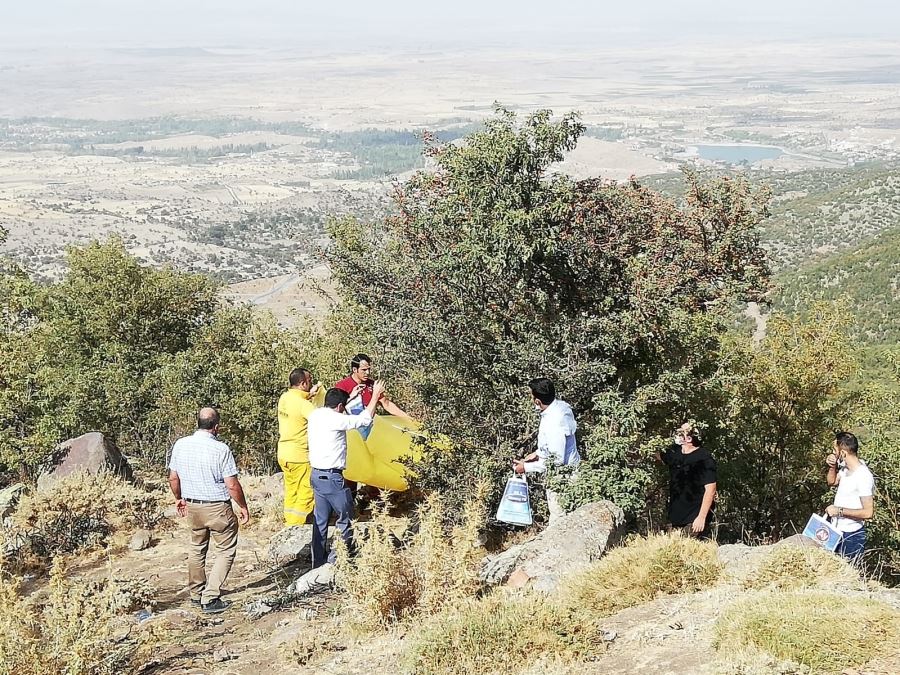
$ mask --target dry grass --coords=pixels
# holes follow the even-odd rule
[[[837,585],[850,588],[862,586],[859,573],[842,559],[835,555],[817,547],[782,546],[776,548],[754,569],[742,580],[743,588],[749,590],[771,589],[784,590],[794,590],[824,586],[833,588]]]
[[[397,548],[391,531],[393,524],[383,505],[374,509],[367,536],[361,539],[357,556],[349,561],[339,541],[338,584],[347,594],[347,610],[356,628],[368,631],[382,629],[410,618],[425,616],[438,612],[449,602],[473,596],[479,589],[478,566],[483,552],[479,545],[478,534],[485,521],[479,499],[473,500],[466,509],[461,526],[447,530],[445,505],[437,495],[432,495],[419,508],[419,529],[404,546]]]
[[[799,591],[757,594],[734,603],[716,623],[714,645],[719,652],[727,655],[745,652],[758,652],[777,661],[787,661],[804,667],[815,673],[838,673],[847,668],[857,668],[876,658],[888,655],[897,650],[900,643],[900,612],[884,603],[858,596]]]
[[[673,534],[633,538],[625,546],[615,549],[589,568],[566,579],[561,586],[559,593],[562,601],[574,607],[605,615],[666,595],[696,592],[710,587],[716,583],[722,571],[715,544]]]
[[[121,616],[140,605],[151,604],[152,591],[140,580],[123,581],[112,579],[88,582],[68,579],[63,564],[57,563],[52,568],[48,596],[43,604],[20,596],[17,579],[0,576],[0,675],[45,675],[49,673],[63,673],[67,675],[109,675],[134,671],[150,652],[159,636],[152,631],[142,631],[133,636],[129,622]]]
[[[58,481],[46,492],[34,492],[23,497],[12,519],[12,528],[7,534],[7,541],[11,546],[6,565],[13,568],[46,568],[56,556],[86,551],[105,545],[113,533],[130,531],[139,527],[152,528],[162,516],[159,495],[144,491],[110,473],[76,473]]]
[[[517,672],[538,659],[551,657],[561,663],[581,661],[596,653],[606,651],[594,624],[541,596],[510,597],[500,591],[479,600],[466,601],[432,618],[413,637],[405,652],[402,666],[405,671],[419,675],[482,675]]]

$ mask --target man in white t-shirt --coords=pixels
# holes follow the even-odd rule
[[[834,443],[834,452],[827,456],[826,463],[828,467],[827,482],[829,486],[837,486],[833,505],[827,507],[826,514],[835,519],[835,527],[844,534],[837,552],[855,564],[861,560],[865,547],[865,522],[874,516],[874,478],[871,472],[858,456],[858,440],[853,434],[846,432],[837,432]]]

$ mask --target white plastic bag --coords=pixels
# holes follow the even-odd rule
[[[507,482],[496,516],[496,520],[512,524],[527,526],[532,524],[532,510],[530,504],[528,484],[524,476],[519,476],[514,474]]]

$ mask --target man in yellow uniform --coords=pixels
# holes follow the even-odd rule
[[[290,373],[289,380],[290,387],[280,396],[277,409],[278,414],[279,434],[277,458],[284,475],[284,516],[286,525],[306,525],[314,509],[314,496],[310,482],[311,470],[308,451],[307,420],[309,415],[316,407],[313,400],[319,385],[313,386],[311,372],[303,368],[296,368]]]

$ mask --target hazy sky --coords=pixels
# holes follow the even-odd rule
[[[748,40],[848,36],[900,39],[900,3],[886,0],[591,0],[97,0],[0,0],[0,44],[19,46],[38,45],[163,45],[168,46],[267,45],[328,42],[334,44],[419,44],[462,41],[485,44],[511,42],[561,44],[613,38],[642,41],[739,37]]]

